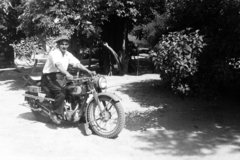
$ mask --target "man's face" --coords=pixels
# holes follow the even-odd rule
[[[65,53],[67,50],[69,46],[69,42],[65,40],[61,41],[59,43],[59,48],[62,53]]]

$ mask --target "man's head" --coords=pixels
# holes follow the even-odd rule
[[[56,42],[58,46],[58,47],[62,53],[65,53],[67,50],[69,46],[69,38],[66,36],[63,36],[59,37],[56,41]]]

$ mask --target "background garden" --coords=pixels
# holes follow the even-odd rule
[[[137,54],[137,48],[145,47],[149,48],[150,59],[152,64],[154,72],[159,73],[161,79],[164,85],[175,92],[183,96],[189,95],[198,96],[203,96],[209,99],[220,93],[237,93],[240,86],[239,72],[240,42],[240,0],[0,0],[0,56],[1,60],[0,67],[4,68],[14,64],[14,58],[27,58],[40,53],[47,54],[54,46],[54,39],[60,35],[65,34],[71,38],[71,46],[69,49],[74,55],[80,59],[93,58],[98,60],[100,71],[106,74],[115,74],[123,75],[136,71],[136,61],[133,60],[132,56]],[[129,35],[136,37],[138,41],[130,41]],[[114,50],[110,50],[106,46],[107,43]]]

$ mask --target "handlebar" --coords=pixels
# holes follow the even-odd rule
[[[83,83],[84,82],[91,81],[95,79],[97,79],[95,78],[101,75],[97,74],[93,76],[89,76],[83,77],[73,76],[73,79],[72,80],[68,80],[70,81],[79,83],[82,82]]]
[[[92,79],[92,77],[78,77],[74,76],[72,80],[69,81],[78,82],[84,82],[88,81]]]

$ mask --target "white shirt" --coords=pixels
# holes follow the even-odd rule
[[[61,63],[64,69],[67,70],[69,64],[74,65],[72,66],[76,66],[76,65],[81,62],[70,53],[71,52],[65,51],[67,52],[63,55],[61,51],[58,48],[54,50],[49,53],[49,56],[47,60],[43,69],[43,73],[45,74],[55,72],[59,72],[59,71],[55,66],[55,64],[59,62],[60,63]]]

